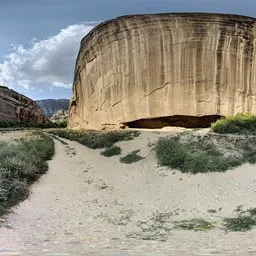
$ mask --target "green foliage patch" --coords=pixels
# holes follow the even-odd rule
[[[220,152],[219,152],[214,144],[210,143],[209,138],[206,138],[200,141],[194,141],[187,143],[182,143],[179,138],[175,138],[171,137],[171,138],[160,139],[157,143],[156,148],[156,154],[158,159],[158,163],[163,166],[167,166],[174,169],[177,169],[185,173],[188,172],[193,173],[216,172],[222,172],[235,167],[241,164],[242,158],[233,157],[233,156],[226,157]]]
[[[66,128],[67,126],[67,120],[65,120],[55,123],[51,122],[45,123],[40,123],[24,121],[20,121],[4,120],[0,120],[0,128],[38,128],[42,129],[51,128]]]
[[[227,117],[224,117],[212,124],[211,129],[215,132],[224,134],[228,133],[237,134],[244,134],[244,135],[248,134],[252,135],[256,135],[256,115],[249,113],[243,114],[245,113],[240,113],[235,115]]]
[[[76,141],[92,149],[109,148],[111,148],[116,142],[123,141],[132,140],[133,138],[134,137],[139,135],[141,133],[134,131],[107,131],[109,132],[103,131],[82,131],[62,130],[53,130],[55,131],[51,131],[48,133],[67,139],[74,141]]]
[[[238,206],[236,210],[235,209],[236,215],[235,217],[228,217],[223,219],[223,224],[226,231],[241,232],[247,231],[252,229],[252,228],[256,227],[256,208],[251,208],[247,210],[242,210],[242,206]]]
[[[137,162],[141,160],[142,159],[144,158],[139,155],[138,156],[138,152],[141,150],[135,150],[133,151],[130,153],[129,153],[125,156],[120,158],[120,162],[122,163],[129,164]]]
[[[1,143],[0,146],[0,215],[5,214],[9,208],[15,205],[29,196],[29,185],[38,179],[41,175],[47,171],[48,167],[47,160],[50,160],[54,153],[54,143],[52,139],[46,135],[40,134],[12,143]]]
[[[121,148],[117,146],[113,146],[109,148],[108,148],[101,152],[101,156],[102,155],[106,157],[110,157],[112,156],[121,154]]]

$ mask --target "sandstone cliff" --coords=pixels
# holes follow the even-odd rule
[[[237,15],[190,13],[177,13],[175,14],[163,14],[124,16],[103,23],[94,28],[82,41],[77,59],[73,87],[73,95],[71,103],[69,124],[70,128],[91,128],[96,129],[117,128],[123,125],[138,126],[152,126],[153,121],[161,127],[169,124],[186,126],[186,119],[190,125],[190,120],[199,123],[195,120],[211,121],[221,116],[225,116],[241,112],[256,112],[256,19]]]
[[[16,121],[18,122],[22,121],[23,122],[42,123],[46,123],[50,122],[48,120],[43,113],[43,112],[36,102],[32,100],[27,97],[16,92],[15,91],[3,86],[0,86],[0,120]]]

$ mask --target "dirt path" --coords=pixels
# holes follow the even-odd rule
[[[120,155],[108,159],[100,155],[100,150],[91,150],[77,143],[64,140],[67,144],[55,141],[56,152],[53,160],[49,161],[49,170],[32,189],[32,193],[29,199],[19,205],[8,217],[0,229],[0,255],[70,255],[84,253],[80,255],[192,255],[212,255],[216,254],[231,255],[235,253],[246,255],[247,252],[256,253],[256,230],[243,233],[235,232],[226,233],[219,228],[206,232],[169,230],[172,221],[197,217],[201,217],[218,222],[222,216],[230,216],[236,207],[242,204],[246,207],[256,207],[256,179],[255,166],[246,165],[226,173],[221,173],[189,175],[158,167],[151,145],[163,134],[148,132],[143,132],[140,136],[131,141],[117,143],[122,149],[124,155],[132,150],[141,149],[141,155],[146,157],[139,162],[131,165],[126,165],[119,162]],[[209,214],[208,209],[217,209],[217,214]]]

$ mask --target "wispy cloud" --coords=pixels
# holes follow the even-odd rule
[[[0,84],[15,87],[15,85],[19,85],[27,89],[36,88],[40,89],[43,86],[47,85],[55,87],[70,88],[72,83],[75,61],[78,51],[81,39],[97,24],[94,22],[71,25],[63,29],[56,35],[44,40],[38,41],[34,39],[33,40],[30,47],[26,48],[22,45],[14,45],[13,50],[5,59],[4,63],[0,63]]]

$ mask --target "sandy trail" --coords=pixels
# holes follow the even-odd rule
[[[140,154],[145,158],[139,162],[131,165],[126,165],[119,162],[120,156],[106,158],[100,155],[100,150],[92,150],[75,142],[64,140],[67,146],[55,139],[56,152],[53,160],[49,161],[49,172],[42,177],[38,183],[33,185],[31,197],[19,205],[7,218],[0,229],[0,255],[10,255],[14,252],[18,255],[70,255],[82,253],[82,255],[212,255],[256,254],[256,230],[243,233],[237,232],[226,233],[219,228],[206,232],[168,230],[169,225],[172,221],[177,220],[202,217],[209,220],[219,222],[221,217],[231,216],[233,211],[237,206],[242,204],[245,208],[256,207],[256,181],[255,166],[247,165],[225,173],[218,173],[189,175],[157,166],[154,152],[150,146],[160,137],[167,133],[145,131],[138,137],[131,141],[117,143],[122,149],[122,156],[133,150],[141,149]],[[209,214],[208,209],[217,209],[217,214]],[[162,216],[161,222],[157,221],[158,216]]]

